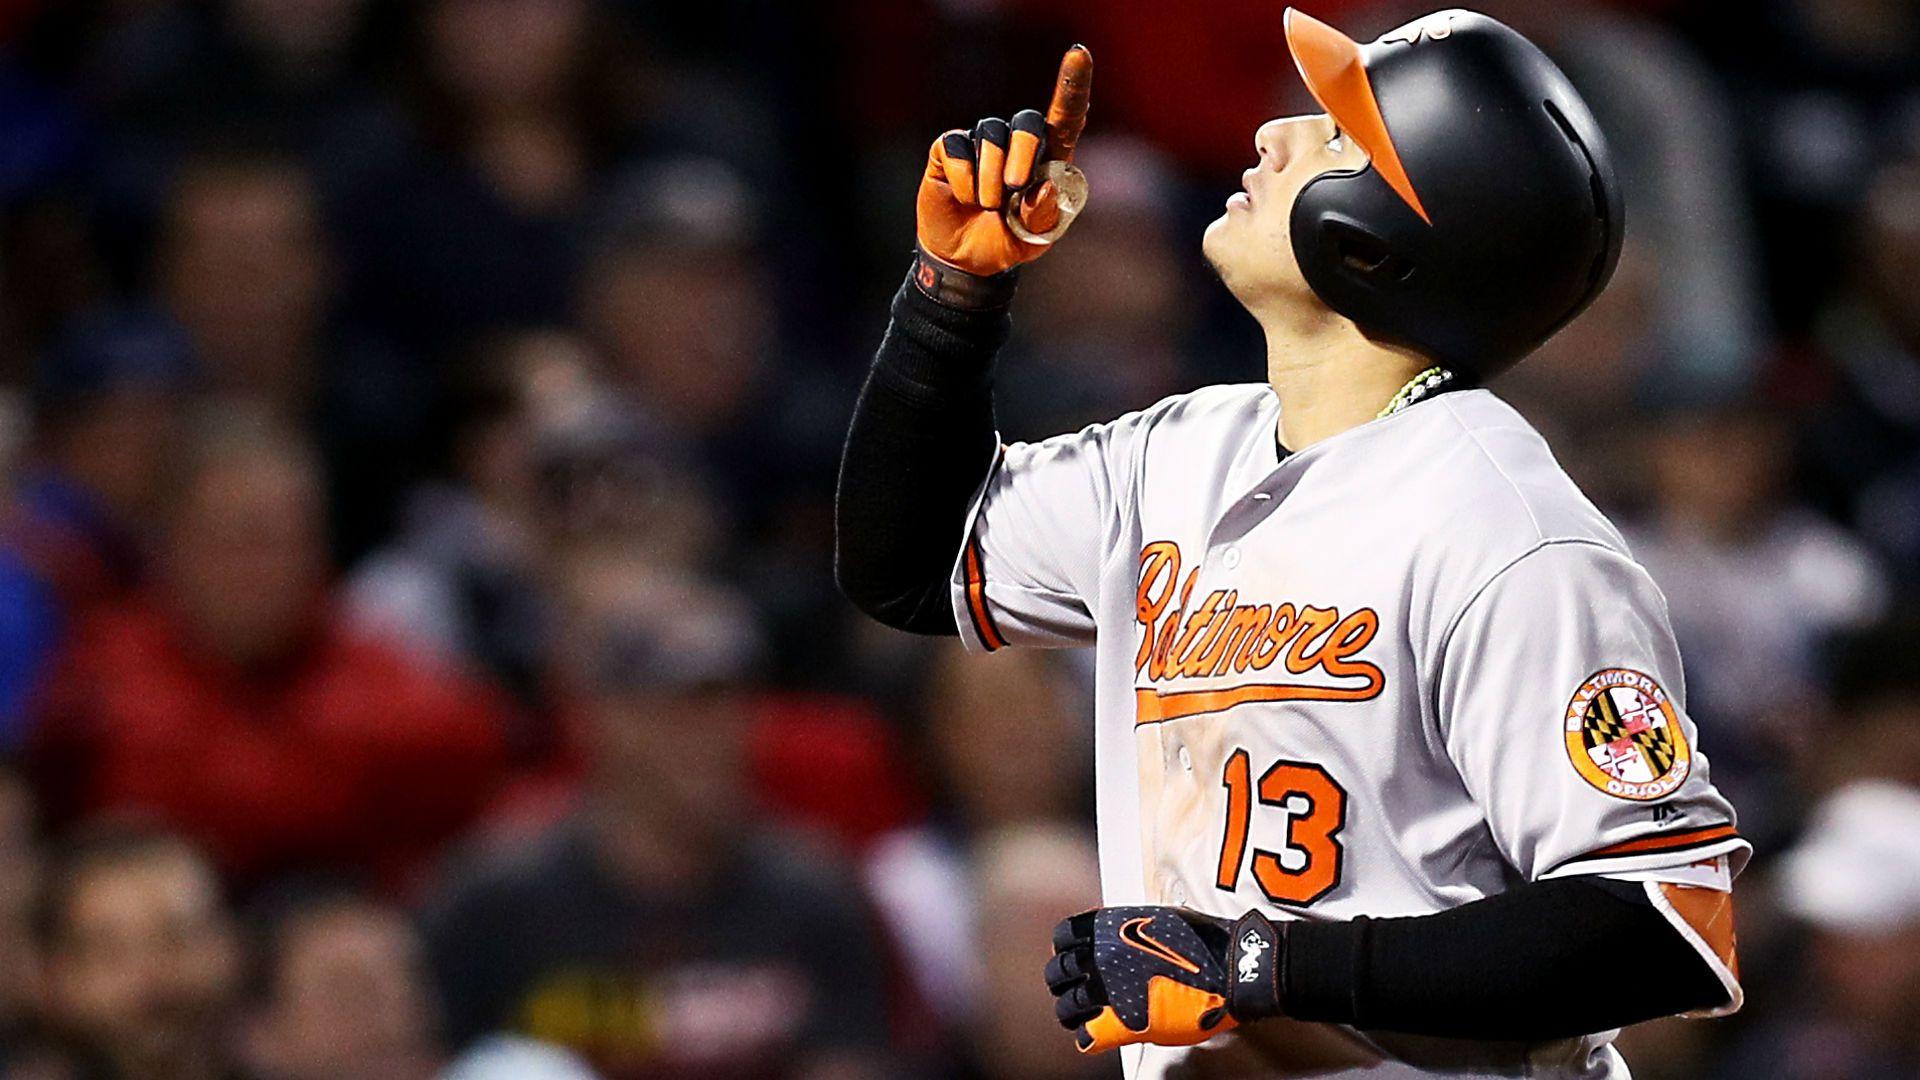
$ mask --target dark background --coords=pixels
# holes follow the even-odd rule
[[[1072,655],[975,658],[867,625],[831,586],[831,492],[845,420],[912,242],[912,189],[937,132],[1042,103],[1061,49],[1085,41],[1099,60],[1085,165],[1096,197],[1070,240],[1027,273],[997,396],[1008,440],[1063,432],[1207,382],[1261,378],[1260,340],[1200,261],[1198,234],[1236,184],[1262,119],[1311,109],[1285,55],[1279,5],[1261,0],[885,0],[776,4],[736,0],[12,0],[0,4],[0,895],[0,1077],[150,1080],[480,1077],[1080,1077],[1114,1069],[1073,1055],[1038,978],[1051,922],[1094,901],[1086,660]],[[1687,660],[1689,709],[1757,855],[1740,888],[1747,1009],[1731,1020],[1645,1024],[1620,1040],[1640,1078],[1920,1076],[1920,623],[1908,611],[1920,578],[1920,7],[1905,0],[1494,2],[1483,5],[1541,43],[1587,94],[1621,164],[1630,216],[1621,270],[1592,310],[1501,383],[1660,580]],[[1306,9],[1366,40],[1420,5],[1310,0]]]

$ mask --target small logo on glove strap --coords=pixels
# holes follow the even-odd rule
[[[1250,929],[1242,938],[1240,942],[1241,954],[1237,963],[1238,981],[1242,983],[1252,983],[1258,979],[1262,955],[1271,947],[1271,943]]]
[[[1118,934],[1123,942],[1167,962],[1191,974],[1198,974],[1201,970],[1195,963],[1145,933],[1145,927],[1154,920],[1152,916],[1130,919],[1121,925]]]

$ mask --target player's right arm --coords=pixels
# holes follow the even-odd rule
[[[1010,331],[1009,307],[1020,268],[1049,249],[1016,236],[1005,220],[1011,203],[1030,233],[1045,233],[1057,223],[1059,210],[1051,185],[1037,180],[1048,159],[1069,160],[1085,119],[1091,56],[1077,46],[1066,55],[1048,114],[1025,110],[1009,120],[984,119],[970,131],[952,130],[933,141],[917,199],[917,245],[912,270],[892,303],[892,319],[856,406],[843,456],[836,507],[836,576],[843,591],[864,611],[887,625],[920,633],[953,634],[960,630],[951,594],[963,537],[972,532],[965,557],[979,566],[986,520],[1003,520],[1002,535],[1019,533],[1032,559],[1011,551],[1004,585],[1077,603],[1075,575],[1047,559],[1049,533],[1076,524],[1084,535],[1102,509],[1074,496],[1089,487],[1076,473],[1099,466],[1097,453],[1018,454],[1012,466],[1003,459],[992,411],[991,374],[994,357]],[[996,646],[999,632],[976,620],[970,640]],[[983,482],[991,476],[1002,492],[987,509]]]

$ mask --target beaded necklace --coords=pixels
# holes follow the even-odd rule
[[[1454,372],[1436,365],[1420,372],[1402,386],[1377,415],[1376,419],[1385,418],[1429,396],[1455,378]]]

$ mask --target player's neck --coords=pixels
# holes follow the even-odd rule
[[[1278,438],[1286,448],[1295,452],[1376,418],[1408,381],[1432,363],[1415,351],[1368,339],[1351,321],[1323,310],[1316,317],[1261,321],[1267,338],[1268,378],[1281,404]]]

